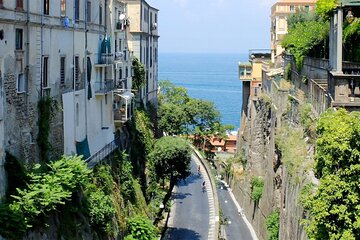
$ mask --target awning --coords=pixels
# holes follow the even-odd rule
[[[134,98],[134,94],[130,91],[126,91],[122,93],[121,93],[114,91],[114,92],[117,96],[121,96],[120,97],[125,99],[126,100],[130,100],[133,96]]]

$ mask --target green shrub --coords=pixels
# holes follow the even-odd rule
[[[268,215],[266,219],[266,224],[268,235],[268,240],[278,240],[279,238],[279,211],[277,210]]]
[[[262,178],[254,176],[251,181],[251,199],[255,201],[255,202],[259,202],[260,199],[262,195],[264,184],[264,180]]]
[[[127,220],[128,228],[128,234],[125,239],[128,240],[134,239],[139,240],[153,240],[157,239],[156,229],[148,219],[144,216],[137,215]]]
[[[37,164],[29,175],[29,180],[26,188],[22,189],[17,188],[17,194],[12,196],[11,204],[1,207],[0,214],[1,230],[0,234],[7,236],[9,235],[13,228],[17,227],[19,235],[23,233],[42,217],[64,204],[71,199],[72,193],[81,186],[86,185],[90,171],[87,166],[80,157],[63,157],[63,158],[47,165],[48,171],[44,172],[39,164]]]
[[[285,79],[289,81],[291,81],[292,68],[291,63],[288,63],[285,68]]]
[[[92,226],[99,229],[108,235],[112,233],[113,225],[113,220],[115,216],[115,208],[114,208],[111,196],[107,195],[100,189],[96,189],[95,191],[90,192],[88,199],[88,205],[90,220]]]

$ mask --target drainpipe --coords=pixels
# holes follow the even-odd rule
[[[29,29],[30,15],[30,7],[29,0],[27,0],[27,12],[26,31],[26,62],[25,67],[26,65],[26,83],[27,83],[25,87],[26,87],[25,91],[26,91],[25,97],[26,105],[26,111],[28,114],[28,104],[29,86],[30,68],[29,64],[30,62],[30,38],[29,34],[30,28]]]
[[[84,22],[86,23],[84,24],[85,30],[85,42],[84,67],[85,74],[84,85],[84,90],[85,116],[85,135],[87,138],[87,84],[87,49],[88,45],[87,36],[88,31],[87,26],[87,16],[88,18],[87,12],[88,10],[87,1],[84,1],[85,7]]]
[[[74,130],[74,143],[76,143],[76,124],[77,120],[76,111],[75,91],[76,90],[75,85],[75,27],[76,5],[75,0],[73,3],[73,21],[72,19],[73,27],[73,54],[72,58],[73,62],[73,104],[74,122],[73,120],[74,126],[73,124]]]
[[[43,24],[43,16],[44,18],[43,9],[43,1],[41,4],[41,53],[40,70],[41,74],[40,78],[41,82],[40,80],[41,85],[40,86],[40,93],[42,99],[43,97],[43,27],[44,29]]]

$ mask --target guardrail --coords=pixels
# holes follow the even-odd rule
[[[116,149],[120,149],[120,137],[117,138],[105,146],[97,152],[85,160],[85,161],[91,169],[92,168],[93,168],[98,164],[109,157]]]

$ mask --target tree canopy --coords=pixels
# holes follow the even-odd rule
[[[316,147],[316,174],[320,179],[320,184],[317,190],[305,200],[305,207],[310,211],[310,218],[306,222],[306,230],[310,239],[334,239],[352,240],[359,239],[360,235],[360,187],[359,183],[360,169],[360,112],[355,112],[349,113],[342,109],[337,111],[330,110],[323,115],[318,122],[317,131],[318,137]]]
[[[293,26],[289,30],[288,34],[286,34],[282,43],[282,46],[286,49],[292,54],[294,55],[296,62],[297,68],[301,69],[303,62],[304,57],[316,46],[324,41],[327,37],[329,33],[329,23],[326,21],[310,20],[312,21],[307,21],[295,23],[292,23]]]
[[[220,119],[220,113],[216,108],[213,102],[189,97],[186,88],[176,86],[169,81],[162,81],[160,84],[161,93],[159,97],[160,102],[158,111],[159,119],[159,127],[163,130],[171,135],[188,134],[192,134],[194,137],[194,141],[199,143],[205,146],[205,143],[209,141],[209,136],[218,136],[224,138],[226,137],[226,131],[234,128],[234,126],[228,125],[222,125]]]

